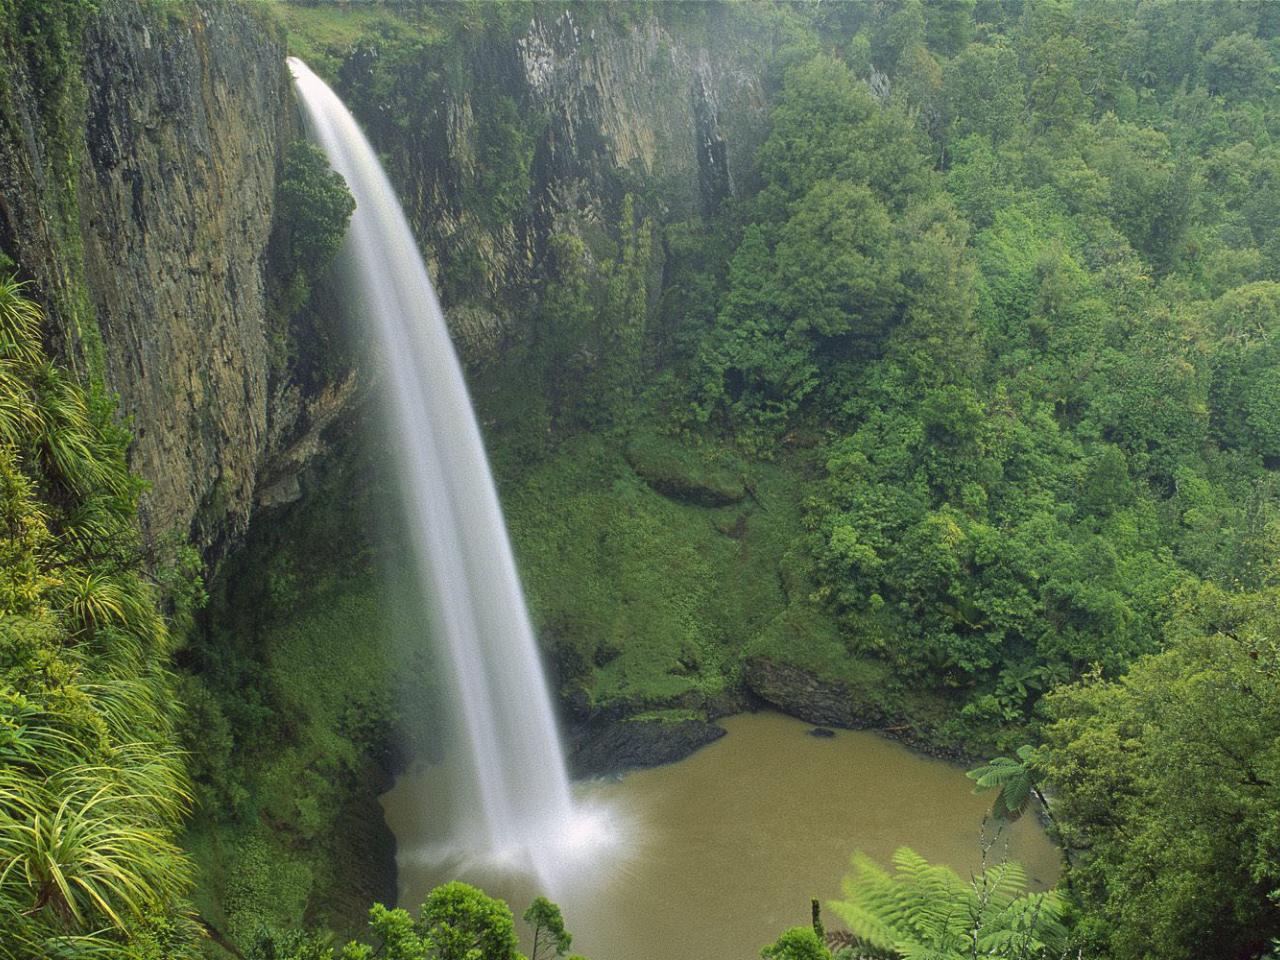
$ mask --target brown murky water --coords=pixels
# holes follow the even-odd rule
[[[981,864],[983,820],[990,798],[972,795],[971,784],[957,766],[922,756],[872,733],[839,731],[831,740],[812,737],[807,724],[772,712],[725,720],[728,735],[678,764],[576,785],[579,801],[609,812],[621,838],[592,854],[586,877],[556,895],[573,938],[572,951],[596,960],[748,960],[787,927],[809,923],[809,898],[837,899],[850,855],[859,849],[884,863],[903,844],[966,875]],[[429,797],[441,779],[429,770],[406,774],[383,799],[388,822],[399,840],[400,904],[415,910],[432,886],[454,878],[466,880],[510,901],[517,916],[539,891],[531,881],[489,869],[432,866],[415,855],[443,828],[432,820]],[[1007,855],[1023,864],[1039,888],[1053,884],[1059,873],[1058,853],[1031,816],[1023,818],[1000,835],[989,856]],[[829,926],[839,922],[826,910]]]

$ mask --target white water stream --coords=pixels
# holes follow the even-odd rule
[[[594,819],[575,810],[550,697],[477,421],[435,292],[403,212],[373,149],[338,96],[299,59],[288,59],[310,133],[357,201],[339,262],[347,285],[353,314],[375,339],[397,456],[403,516],[416,557],[428,625],[424,623],[423,642],[433,635],[445,649],[444,666],[451,674],[464,744],[454,806],[465,813],[453,824],[451,841],[432,855],[457,861],[501,862],[533,873],[553,894],[578,854],[589,853],[597,837]]]

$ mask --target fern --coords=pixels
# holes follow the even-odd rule
[[[1054,956],[1064,947],[1067,933],[1062,923],[1064,905],[1057,893],[1026,893],[1027,876],[1020,864],[1008,861],[987,869],[967,881],[945,866],[932,864],[905,846],[894,853],[892,875],[861,852],[852,858],[852,871],[841,883],[846,898],[828,905],[869,948],[908,960],[955,960],[983,956],[1032,960]]]
[[[979,793],[993,790],[997,791],[992,807],[992,814],[999,819],[1010,821],[1018,819],[1023,813],[1033,795],[1042,800],[1035,786],[1034,761],[1036,751],[1029,745],[1023,745],[1016,752],[1016,758],[998,757],[981,766],[967,772],[966,776],[975,781],[974,793]]]

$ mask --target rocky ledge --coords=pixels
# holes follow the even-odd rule
[[[887,720],[879,708],[857,696],[845,684],[821,678],[809,670],[763,657],[755,657],[747,661],[744,672],[744,681],[749,690],[762,700],[783,712],[815,725],[860,729],[883,727]]]
[[[716,723],[695,719],[668,720],[662,719],[634,719],[581,728],[572,735],[569,760],[571,774],[575,777],[587,777],[656,766],[677,761],[723,736],[726,731]]]

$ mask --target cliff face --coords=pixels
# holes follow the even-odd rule
[[[153,529],[195,522],[194,534],[206,544],[225,527],[236,533],[247,523],[257,475],[268,448],[268,330],[262,257],[270,231],[275,170],[289,115],[281,40],[243,9],[230,5],[202,10],[185,22],[156,25],[133,4],[113,5],[91,26],[86,39],[87,149],[80,179],[81,222],[85,245],[85,271],[104,345],[107,382],[120,391],[123,412],[136,422],[133,465],[151,484],[147,506]]]
[[[657,177],[667,213],[676,218],[714,211],[734,190],[735,173],[746,168],[762,134],[765,108],[760,59],[751,59],[756,45],[741,34],[741,24],[724,20],[725,32],[683,36],[656,19],[623,28],[580,27],[568,10],[554,19],[533,20],[515,44],[521,81],[529,101],[548,116],[547,134],[539,147],[538,163],[550,195],[540,199],[545,206],[572,200],[572,186],[606,185],[618,189],[621,172],[633,173],[636,183]]]
[[[767,132],[764,66],[776,38],[756,33],[744,18],[720,11],[686,28],[656,15],[631,23],[585,8],[546,4],[513,36],[469,40],[461,55],[458,43],[426,44],[406,59],[379,41],[365,39],[348,51],[332,50],[341,60],[331,78],[384,156],[444,296],[455,333],[468,357],[482,356],[506,330],[512,294],[538,278],[548,236],[555,231],[581,235],[590,245],[613,230],[626,192],[646,200],[645,213],[665,222],[711,213],[746,184],[754,152]],[[528,165],[527,191],[522,203],[495,210],[471,198],[492,195],[495,178],[521,185],[512,168]],[[519,143],[504,142],[505,125],[520,129]],[[513,116],[498,120],[508,103]]]
[[[271,382],[271,326],[263,277],[277,166],[293,123],[282,33],[249,4],[203,3],[175,11],[124,0],[108,1],[86,25],[77,95],[60,106],[67,141],[50,144],[49,104],[31,78],[16,70],[7,88],[9,122],[0,146],[4,174],[3,243],[47,301],[56,327],[50,332],[66,361],[93,371],[120,399],[120,410],[133,424],[132,466],[149,481],[142,518],[152,536],[176,529],[206,548],[239,535],[247,524],[262,475],[299,426],[307,405],[286,382]],[[50,183],[50,154],[61,148],[70,157],[68,183]]]
[[[351,392],[352,380],[333,374],[320,382],[271,363],[285,332],[270,314],[264,274],[277,170],[284,145],[297,133],[284,59],[285,38],[263,7],[210,0],[179,7],[105,0],[88,20],[69,93],[56,104],[14,47],[0,105],[8,122],[0,130],[0,243],[50,307],[52,340],[65,361],[98,377],[133,423],[132,465],[148,480],[143,522],[154,537],[176,529],[207,550],[228,546],[243,534],[255,507],[296,498],[298,474]],[[733,193],[764,130],[761,39],[705,24],[688,36],[659,20],[580,26],[573,9],[548,8],[513,37],[426,48],[391,84],[372,84],[379,50],[365,41],[341,53],[338,83],[388,162],[443,291],[465,355],[474,362],[498,349],[511,321],[505,305],[535,277],[551,231],[607,236],[624,193],[649,190],[660,219],[679,219],[711,210]],[[512,104],[524,138],[505,154],[494,145],[493,104]],[[521,194],[509,208],[476,201],[506,176],[508,159],[522,166]],[[434,82],[440,97],[420,96]]]

